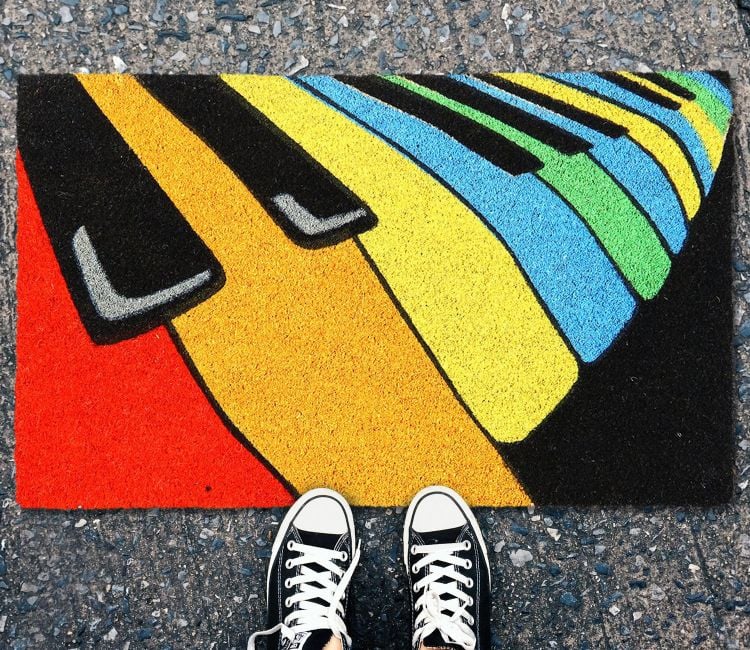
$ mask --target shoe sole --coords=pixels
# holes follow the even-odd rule
[[[487,569],[488,579],[488,586],[491,590],[491,576],[487,549],[485,541],[477,521],[473,513],[462,497],[456,491],[444,486],[430,486],[423,489],[415,495],[411,502],[407,511],[403,534],[403,560],[408,575],[409,571],[409,532],[416,507],[420,500],[427,495],[436,493],[445,495],[452,499],[459,507],[473,529],[482,551],[482,555]]]
[[[302,508],[310,501],[315,498],[323,496],[331,498],[338,502],[344,509],[351,536],[352,552],[356,547],[356,535],[351,507],[341,494],[328,488],[315,488],[303,494],[294,504],[286,514],[279,527],[272,549],[270,561],[267,576],[267,587],[266,594],[268,603],[270,596],[270,580],[272,568],[276,561],[282,542],[290,526]]]

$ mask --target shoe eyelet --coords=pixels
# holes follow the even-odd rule
[[[285,563],[285,567],[287,570],[291,570],[293,568],[292,565],[292,561],[291,559],[287,559]]]
[[[285,580],[284,585],[284,586],[286,589],[290,589],[292,585],[291,584],[291,578],[290,580],[289,578]]]
[[[295,544],[293,540],[289,540],[287,543],[287,549],[291,551],[294,551],[295,547]]]
[[[410,553],[411,555],[415,555],[417,554],[416,545],[412,545],[410,548]]]
[[[466,560],[464,566],[467,570],[471,569],[473,565],[471,560]]]
[[[346,551],[342,551],[340,557],[341,561],[345,562],[348,560],[349,556],[347,552]]]
[[[291,602],[291,598],[287,598],[285,601],[285,607],[287,607],[288,608],[292,606]]]
[[[473,579],[469,578],[468,579],[468,583],[467,581],[466,585],[469,589],[473,588],[474,584],[474,583]]]
[[[471,543],[469,540],[465,540],[463,543],[463,549],[466,550],[470,550],[471,548]]]
[[[412,564],[411,569],[413,571],[411,572],[416,574],[418,570],[417,571],[417,566],[416,564]]]
[[[418,594],[419,590],[416,584],[413,587],[413,592]]]
[[[474,599],[473,597],[469,597],[468,606],[473,606],[474,604]]]
[[[468,617],[468,621],[469,625],[473,625],[475,621],[474,620],[474,616],[473,618],[470,614]]]

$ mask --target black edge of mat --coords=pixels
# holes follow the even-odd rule
[[[707,72],[715,77],[719,81],[729,90],[732,91],[732,79],[728,71],[724,70],[711,70]]]
[[[658,297],[642,305],[627,330],[597,363],[581,367],[579,380],[559,406],[522,442],[496,445],[535,503],[562,505],[667,504],[715,505],[731,501],[734,490],[734,476],[731,226],[733,150],[731,129],[712,189],[693,221],[684,250],[674,259],[672,271]]]

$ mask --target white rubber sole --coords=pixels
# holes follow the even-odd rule
[[[420,500],[427,495],[437,493],[450,497],[459,507],[469,523],[473,528],[481,549],[488,575],[488,585],[491,589],[491,578],[487,548],[481,530],[475,517],[468,505],[458,493],[448,487],[442,486],[429,486],[421,490],[414,497],[411,502],[407,511],[403,534],[403,560],[408,575],[409,571],[409,561],[408,557],[409,553],[409,531],[413,520],[414,512]]]
[[[287,533],[290,526],[303,507],[310,501],[315,498],[323,496],[331,498],[338,502],[344,510],[351,536],[352,549],[355,549],[357,543],[352,511],[350,506],[343,496],[337,492],[328,488],[315,488],[301,495],[287,513],[281,523],[272,547],[271,557],[267,574],[267,603],[270,596],[270,584],[271,570],[274,565],[283,540]]]

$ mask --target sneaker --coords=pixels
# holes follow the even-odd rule
[[[341,495],[331,490],[322,488],[310,491],[300,497],[282,521],[273,546],[267,582],[268,629],[252,634],[248,642],[248,650],[254,650],[258,637],[270,637],[267,650],[351,650],[351,639],[346,631],[345,617],[348,586],[359,558],[359,546],[356,541],[352,513],[348,504]]]
[[[434,486],[423,489],[413,499],[407,512],[404,530],[404,559],[409,577],[412,609],[412,650],[490,650],[490,576],[487,550],[476,520],[468,506],[458,494],[449,488]]]

